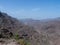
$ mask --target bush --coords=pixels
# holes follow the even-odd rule
[[[0,38],[11,38],[13,35],[14,34],[7,29],[1,29],[0,32]]]
[[[30,45],[29,41],[24,38],[20,38],[20,36],[16,33],[14,36],[14,37],[18,43],[18,44],[23,45]]]
[[[24,39],[19,39],[18,42],[20,45],[25,45],[25,43]]]
[[[29,41],[23,39],[19,39],[17,42],[21,45],[30,45]]]
[[[31,42],[27,41],[26,40],[25,45],[30,45],[30,43]]]
[[[17,34],[15,34],[14,37],[16,40],[19,40],[19,35]]]

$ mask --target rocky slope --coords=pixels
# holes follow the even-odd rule
[[[23,42],[28,42],[30,45],[37,45],[37,41],[39,39],[39,33],[35,31],[35,29],[32,27],[31,26],[25,25],[19,21],[17,19],[13,18],[12,17],[8,16],[8,14],[2,12],[0,12],[0,40],[2,38],[7,40],[7,39],[15,39],[18,40],[18,42],[20,42],[20,45],[21,45],[21,42],[23,44],[21,40],[23,40]],[[0,45],[2,45],[0,41]],[[24,43],[24,45],[28,45]],[[38,44],[38,45],[40,45],[40,44]],[[12,45],[12,44],[9,44]],[[4,42],[4,40],[3,41]],[[38,36],[38,37],[37,36]],[[18,39],[19,39],[19,40]],[[39,42],[38,43],[39,43]],[[5,43],[4,43],[5,44]],[[6,44],[7,45],[7,44]]]
[[[35,20],[30,21],[32,20],[29,21],[29,19],[27,22],[23,21],[23,22],[16,19],[12,17],[5,13],[1,12],[0,13],[0,45],[60,45],[60,20],[59,19],[49,20],[51,21],[47,21],[43,20],[45,21]]]
[[[48,21],[44,20],[37,20],[39,21],[35,20],[30,20],[26,21],[28,20],[23,20],[23,22],[27,25],[34,27],[39,34],[41,34],[42,31],[42,34],[45,34],[45,37],[47,34],[48,38],[50,45],[60,45],[60,18],[55,18],[57,19],[46,20]],[[43,45],[44,45],[44,44],[43,43]],[[46,37],[46,38],[47,38],[47,37]]]

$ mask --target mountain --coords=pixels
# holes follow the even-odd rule
[[[37,45],[37,43],[39,43],[39,42],[37,42],[37,39],[39,39],[40,36],[39,36],[39,33],[38,32],[36,32],[36,30],[33,27],[23,24],[23,23],[15,18],[14,18],[8,15],[7,13],[4,13],[4,12],[0,12],[0,44],[1,42],[4,42],[4,44],[9,42],[7,40],[16,39],[18,43],[19,42],[20,45],[21,45],[21,40],[23,40],[24,42],[26,42],[26,43],[24,43],[22,42],[22,44],[26,45],[25,44],[27,45],[29,43],[30,45]],[[38,45],[40,45],[40,44],[38,44]],[[2,40],[1,40],[2,37]],[[18,40],[18,39],[20,39]],[[27,43],[27,42],[29,42]],[[6,44],[6,45],[8,45]],[[36,39],[35,39],[36,38]],[[5,41],[6,40],[6,41]],[[1,45],[2,45],[2,44]],[[17,44],[18,45],[18,44]]]
[[[0,12],[0,45],[60,45],[60,18],[51,19],[45,20],[40,20],[28,19],[24,20],[26,19],[22,20],[17,20],[17,19],[10,16],[6,13],[2,12]]]
[[[39,34],[41,34],[42,31],[42,34],[46,34],[45,37],[46,35],[50,38],[48,39],[50,43],[50,45],[60,45],[60,18],[56,18],[54,19],[42,20],[37,20],[39,21],[35,20],[27,20],[29,21],[26,20],[23,22],[24,24],[34,27]]]

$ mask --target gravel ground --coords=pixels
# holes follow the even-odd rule
[[[5,42],[0,42],[0,45],[20,45],[13,39],[7,40],[3,39],[4,41]]]

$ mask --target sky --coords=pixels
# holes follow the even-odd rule
[[[37,19],[41,20],[39,19],[44,19],[53,18],[60,17],[60,0],[0,0],[0,11],[3,12],[7,13],[9,15],[18,19],[23,19],[28,18]]]

